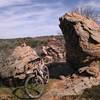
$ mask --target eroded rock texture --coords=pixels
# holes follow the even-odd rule
[[[20,46],[17,46],[13,51],[11,55],[7,56],[3,64],[0,68],[0,77],[4,78],[9,77],[13,77],[11,76],[16,77],[17,75],[18,74],[23,73],[24,75],[27,71],[27,73],[30,72],[30,74],[33,70],[31,69],[38,67],[36,66],[40,66],[38,65],[40,62],[38,62],[38,64],[37,63],[34,63],[32,66],[30,63],[30,65],[27,63],[33,60],[40,58],[39,57],[36,52],[37,51],[33,50],[29,45],[28,47],[25,43]],[[22,78],[20,76],[22,75],[20,75],[19,78]]]
[[[79,68],[85,66],[91,66],[89,67],[93,66],[93,67],[97,65],[99,66],[100,65],[99,61],[100,63],[100,26],[94,21],[90,18],[88,18],[84,16],[82,16],[76,13],[67,13],[59,19],[60,21],[60,27],[64,36],[66,43],[66,49],[67,55],[66,55],[67,60],[71,66],[75,68]]]
[[[42,53],[46,56],[44,58],[44,62],[48,64],[51,63],[58,62],[65,61],[65,52],[64,41],[58,40],[60,39],[53,38],[49,40],[48,39],[48,44],[46,46],[42,46]]]

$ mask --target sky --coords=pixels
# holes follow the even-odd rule
[[[92,7],[99,12],[100,12],[100,0],[0,0],[0,38],[12,38],[33,37],[42,36],[51,35],[55,35],[62,31],[60,30],[59,25],[59,17],[61,17],[64,13],[69,12],[76,8],[81,7],[89,6]]]

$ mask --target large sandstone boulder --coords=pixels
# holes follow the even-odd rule
[[[64,36],[66,43],[66,49],[67,55],[66,53],[67,63],[68,61],[70,65],[75,68],[79,68],[85,66],[89,66],[93,64],[90,64],[94,61],[100,61],[100,27],[95,21],[90,18],[88,18],[77,13],[66,13],[65,15],[60,18],[60,27]],[[100,63],[99,64],[100,66]]]
[[[60,39],[52,38],[48,40],[48,44],[46,46],[42,46],[42,54],[44,54],[45,55],[44,60],[45,63],[49,64],[50,63],[64,61],[65,59],[65,54],[64,41],[58,40]]]
[[[29,61],[34,60],[38,58],[39,58],[39,57],[35,51],[30,47],[25,44],[21,44],[23,45],[17,47],[13,50],[12,54],[6,57],[5,61],[4,61],[2,66],[0,66],[0,77],[4,78],[9,77],[16,76],[16,74],[22,73],[26,72],[24,71],[28,69],[24,67],[26,66],[24,65],[27,65]],[[35,65],[34,67],[36,67]]]

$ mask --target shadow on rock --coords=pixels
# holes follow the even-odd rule
[[[73,73],[73,69],[67,64],[65,63],[67,62],[58,62],[56,63],[52,63],[48,65],[48,67],[50,74],[50,78],[56,79],[60,78],[58,77],[62,75],[63,76],[68,76],[72,74]]]

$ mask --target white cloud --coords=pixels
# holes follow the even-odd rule
[[[33,2],[32,4],[32,0],[0,0],[0,32],[0,38],[13,38],[18,37],[33,36],[31,37],[42,35],[46,35],[55,34],[59,31],[60,31],[58,24],[59,24],[59,20],[58,17],[59,17],[64,13],[66,9],[62,2],[60,1],[53,4],[45,3]]]
[[[66,12],[72,9],[73,7],[67,4],[68,3],[64,4],[63,1],[65,0],[42,0],[44,1],[40,0],[0,0],[0,38],[13,38],[17,37],[32,36],[32,37],[41,35],[45,35],[56,34],[60,29],[58,25],[59,23],[59,17],[61,16]],[[100,1],[98,0],[79,0],[79,4],[76,5],[81,6],[91,6],[98,10],[100,9]],[[74,2],[74,0],[69,0],[72,2]]]
[[[100,9],[100,0],[90,0],[84,1],[86,0],[80,0],[78,4],[78,5],[75,6],[82,7],[88,6],[96,9]]]
[[[31,3],[31,0],[0,0],[0,7],[9,6],[20,4],[26,4]]]

